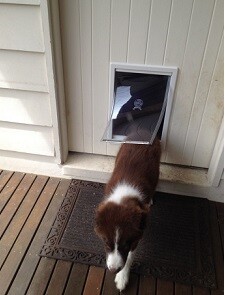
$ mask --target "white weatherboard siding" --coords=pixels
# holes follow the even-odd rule
[[[56,118],[57,111],[55,106],[56,96],[55,98],[53,75],[53,68],[51,64],[51,46],[50,34],[48,29],[49,23],[48,9],[46,0],[34,0],[24,1],[20,0],[8,1],[4,1],[0,0],[0,106],[0,153],[8,152],[8,155],[17,153],[18,157],[25,154],[46,156],[60,158],[57,154],[59,150],[59,143],[58,136],[59,130]]]
[[[0,142],[2,150],[22,152],[23,153],[37,154],[39,155],[54,156],[53,144],[54,144],[53,140],[53,136],[51,128],[37,126],[18,124],[11,124],[0,122],[0,131],[1,137]]]
[[[47,126],[51,127],[52,123],[50,105],[50,98],[48,93],[31,91],[21,91],[10,89],[6,89],[0,88],[0,121],[18,123],[28,124],[33,125]]]
[[[109,62],[122,62],[136,64],[175,66],[179,68],[179,72],[169,125],[168,137],[162,158],[162,162],[208,168],[223,117],[223,75],[221,71],[223,62],[222,52],[223,34],[223,0],[122,0],[81,0],[69,1],[59,0],[63,56],[68,116],[69,147],[70,151],[85,152],[106,155],[115,155],[118,149],[117,145],[107,144],[100,141],[107,123],[109,112]]]
[[[29,51],[40,52],[44,52],[44,43],[42,29],[41,15],[39,6],[25,5],[15,5],[1,4],[0,15],[1,24],[0,31],[0,48],[5,49]]]
[[[41,53],[28,52],[11,50],[1,50],[0,53],[1,57],[0,62],[0,87],[3,88],[37,91],[44,92],[48,92],[47,70],[46,67],[45,54]]]

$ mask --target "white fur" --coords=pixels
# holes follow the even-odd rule
[[[116,203],[116,204],[120,204],[125,197],[135,197],[141,200],[143,199],[142,196],[141,192],[135,187],[129,184],[124,182],[125,183],[119,183],[114,189],[112,193],[108,197],[106,200],[106,202],[110,201]]]
[[[129,279],[130,269],[134,258],[135,252],[129,252],[125,266],[123,260],[118,250],[119,233],[119,229],[116,230],[115,239],[115,244],[114,251],[108,254],[107,259],[107,267],[111,270],[116,270],[120,268],[122,270],[118,272],[115,278],[115,281],[117,289],[121,291],[125,289],[128,283]],[[108,196],[107,197],[105,202],[109,202],[109,201],[113,202],[117,204],[121,204],[122,200],[127,197],[134,197],[140,200],[141,201],[143,200],[143,196],[139,190],[139,189],[128,183],[122,182],[117,185],[114,189],[112,193]]]
[[[131,250],[128,255],[128,257],[125,265],[123,269],[119,272],[117,274],[115,278],[115,281],[117,289],[121,292],[122,291],[125,289],[128,283],[129,279],[130,269],[133,262],[134,256],[135,256],[135,252],[131,252]]]
[[[107,266],[109,269],[110,270],[116,270],[123,267],[124,263],[123,264],[123,260],[118,250],[119,231],[119,229],[118,228],[116,231],[115,238],[115,242],[114,251],[108,254],[107,259]]]

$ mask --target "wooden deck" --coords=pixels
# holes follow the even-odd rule
[[[56,294],[75,295],[81,294],[88,295],[95,295],[102,294],[109,295],[118,294],[114,284],[114,276],[107,271],[101,268],[44,258],[39,257],[39,252],[67,190],[70,180],[51,178],[16,172],[0,171],[0,290],[0,294],[21,295],[25,294],[36,295],[47,294],[58,295]],[[223,241],[223,204],[211,202],[211,217],[213,233],[213,243],[217,275],[218,289],[212,291],[191,286],[186,286],[176,283],[132,274],[130,278],[130,283],[128,289],[122,294],[150,295],[223,295]]]

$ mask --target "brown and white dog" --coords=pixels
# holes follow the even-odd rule
[[[111,272],[116,273],[115,282],[117,287],[120,291],[124,290],[129,280],[130,268],[132,264],[136,248],[145,228],[145,221],[150,208],[150,203],[158,181],[159,175],[159,166],[161,153],[160,142],[157,138],[152,145],[132,144],[123,144],[120,149],[117,156],[113,173],[105,189],[105,199],[101,202],[96,211],[95,230],[97,234],[103,241],[105,246],[107,267]]]

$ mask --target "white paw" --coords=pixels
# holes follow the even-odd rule
[[[126,287],[128,283],[129,279],[129,272],[122,270],[116,275],[115,280],[116,286],[119,291],[123,291]]]

